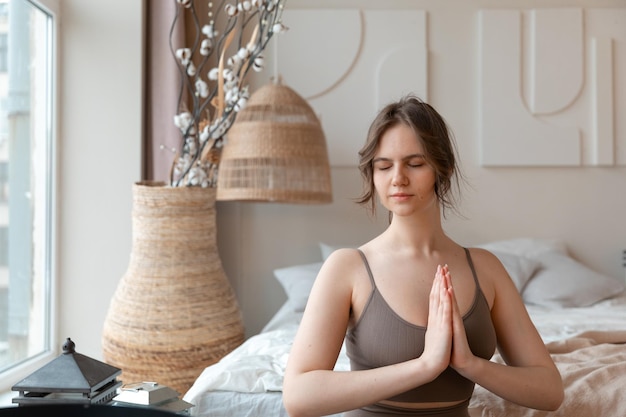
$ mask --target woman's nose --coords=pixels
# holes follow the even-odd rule
[[[392,180],[392,184],[395,186],[406,185],[407,180],[408,178],[405,173],[401,166],[396,168],[394,168],[394,170]]]

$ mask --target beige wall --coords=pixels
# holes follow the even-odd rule
[[[614,167],[600,167],[583,164],[575,166],[488,167],[481,165],[479,59],[479,35],[478,10],[495,8],[527,11],[540,4],[532,1],[324,1],[289,0],[286,9],[314,11],[328,9],[416,9],[426,11],[427,77],[424,95],[446,118],[455,134],[468,184],[463,194],[462,211],[466,218],[450,217],[444,226],[461,244],[470,245],[491,240],[521,237],[543,237],[564,239],[575,257],[597,270],[623,280],[621,253],[626,247],[626,172],[622,148],[626,146],[626,134],[623,122],[616,123],[617,151],[622,155]],[[368,49],[382,33],[377,32],[366,13],[364,50],[345,80],[328,95],[310,100],[311,105],[321,115],[333,161],[334,202],[331,206],[305,207],[272,204],[224,203],[220,206],[220,243],[227,272],[236,284],[249,335],[257,332],[284,300],[284,295],[272,275],[273,268],[320,260],[317,242],[342,243],[358,243],[377,232],[384,223],[384,215],[374,226],[363,211],[349,201],[361,191],[361,184],[355,167],[345,164],[346,141],[354,137],[360,143],[377,105],[376,94],[386,96],[387,91],[376,91],[376,83],[391,83],[370,76],[381,63]],[[344,25],[352,31],[343,35],[334,27],[325,31],[333,33],[335,43],[346,45],[345,49],[327,47],[330,43],[323,33],[314,34],[301,53],[313,55],[316,45],[323,51],[316,61],[311,59],[311,67],[293,71],[288,62],[277,70],[291,87],[305,95],[314,91],[325,65],[346,66],[357,43],[345,38],[355,37],[355,22]],[[541,1],[541,7],[594,8],[625,7],[624,1]],[[614,98],[623,115],[626,110],[626,79],[616,76]],[[591,67],[585,66],[582,91],[573,107],[582,105],[591,93]],[[616,75],[626,59],[624,45],[626,33],[621,33],[621,40],[613,46],[621,55],[613,62]],[[279,63],[290,59],[298,51],[283,49],[278,52]],[[590,112],[581,111],[575,117],[575,124],[590,116]],[[568,113],[564,110],[562,119],[546,120],[550,123],[564,123]],[[421,83],[412,79],[410,70],[407,82],[419,89]],[[390,49],[407,41],[399,39],[388,45]],[[419,63],[407,56],[406,62],[419,67]],[[502,136],[519,133],[505,128]],[[589,144],[588,132],[584,131],[584,143]],[[273,75],[274,69],[268,69],[264,76]],[[587,21],[586,31],[592,30],[591,22]],[[505,116],[510,110],[502,107],[501,111]],[[559,148],[552,157],[558,161]],[[398,67],[397,74],[408,73]],[[347,149],[356,156],[356,148]],[[286,26],[291,24],[286,13]]]
[[[140,176],[141,102],[141,1],[114,0],[105,2],[62,0],[61,137],[59,148],[59,312],[57,338],[73,337],[80,353],[101,358],[100,336],[109,301],[128,263],[131,238],[131,185]],[[602,272],[622,278],[621,252],[626,246],[626,168],[573,167],[569,168],[484,168],[479,163],[475,97],[477,93],[473,40],[476,23],[460,19],[460,11],[478,7],[533,7],[538,3],[530,0],[492,1],[320,1],[288,0],[288,7],[389,7],[425,8],[428,12],[428,34],[431,48],[428,86],[432,103],[445,115],[457,136],[464,169],[471,185],[465,192],[463,211],[468,219],[450,218],[445,228],[463,244],[523,236],[564,238],[577,258]],[[274,268],[319,260],[318,242],[355,243],[369,238],[383,227],[384,219],[374,222],[350,200],[360,192],[360,179],[354,167],[333,167],[334,204],[322,206],[234,203],[218,203],[220,252],[241,304],[248,335],[257,332],[283,302],[285,296],[271,274]],[[624,6],[624,1],[554,0],[546,3],[556,6]],[[468,39],[469,48],[456,49],[452,35]],[[370,117],[363,116],[364,127]]]
[[[85,1],[81,0],[62,0],[61,4],[60,63],[60,138],[58,148],[59,199],[58,204],[58,332],[59,348],[67,336],[75,341],[78,352],[96,358],[101,358],[100,334],[110,299],[128,263],[131,243],[131,184],[140,178],[142,58],[142,2],[138,0]]]

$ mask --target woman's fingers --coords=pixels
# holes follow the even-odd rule
[[[431,289],[428,321],[423,355],[427,357],[430,362],[442,372],[449,365],[452,347],[452,339],[453,335],[452,324],[452,304],[446,280],[449,282],[445,275],[446,268],[438,266]]]
[[[450,293],[452,312],[452,337],[451,366],[457,370],[467,365],[473,359],[473,354],[468,343],[464,323],[455,293],[453,288],[450,283]]]
[[[438,265],[431,289],[429,303],[429,318],[433,314],[439,309],[441,301],[441,267]]]

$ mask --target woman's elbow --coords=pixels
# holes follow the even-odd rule
[[[302,401],[298,397],[300,396],[287,386],[283,386],[283,391],[282,398],[284,407],[287,412],[288,416],[293,417],[306,417],[306,413],[302,406]]]
[[[564,400],[564,389],[562,379],[559,373],[557,378],[552,385],[552,389],[548,393],[548,394],[544,400],[544,405],[540,408],[546,411],[556,411],[560,407]]]
[[[305,417],[305,414],[301,412],[297,406],[297,405],[292,403],[288,401],[283,400],[283,404],[288,416],[291,417]]]
[[[548,411],[555,411],[560,407],[564,400],[564,396],[565,396],[563,387],[562,382],[558,385],[560,387],[559,388],[552,397],[551,402],[548,407]]]

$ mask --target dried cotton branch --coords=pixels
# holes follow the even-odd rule
[[[180,72],[181,82],[177,113],[174,117],[174,123],[182,135],[182,147],[173,163],[170,181],[170,186],[193,186],[216,187],[219,164],[219,158],[225,135],[234,122],[238,112],[244,108],[250,95],[245,79],[249,70],[262,71],[264,64],[262,53],[272,36],[287,30],[281,21],[285,0],[267,0],[221,1],[218,7],[213,10],[213,3],[209,2],[209,22],[202,25],[197,15],[194,0],[175,0],[177,11],[170,32],[170,47]],[[175,49],[172,38],[177,22],[186,15],[190,17],[196,33],[193,46]],[[223,11],[223,34],[216,29],[216,21]],[[206,68],[213,61],[217,62],[216,67]],[[250,38],[244,41],[244,35],[251,33]]]

